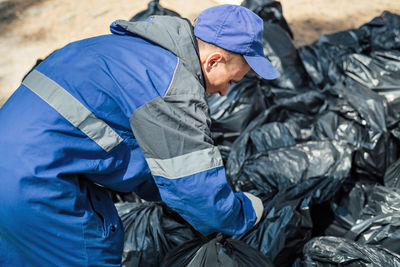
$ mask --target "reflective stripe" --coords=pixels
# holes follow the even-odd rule
[[[160,176],[171,179],[175,179],[198,173],[204,171],[218,167],[224,166],[223,165],[222,159],[219,151],[217,147],[213,147],[206,149],[202,150],[175,157],[170,159],[160,159],[148,158],[146,159],[152,174],[156,176]]]
[[[55,82],[43,74],[36,70],[33,70],[21,83],[35,93],[52,107],[73,125],[84,133],[106,151],[108,152],[122,142],[123,140],[114,130],[103,121],[98,118],[67,91]]]

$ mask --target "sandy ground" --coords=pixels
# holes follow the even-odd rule
[[[117,19],[129,19],[138,12],[147,8],[148,0],[0,0],[0,107],[18,86],[23,76],[35,63],[37,59],[45,57],[54,50],[63,46],[70,42],[85,38],[108,33],[110,23]],[[358,27],[387,10],[400,15],[400,3],[396,0],[282,0],[283,13],[295,36],[294,43],[298,47],[311,43],[322,34]],[[222,3],[234,3],[239,4],[241,0],[160,0],[160,5],[173,10],[192,21],[204,9]]]

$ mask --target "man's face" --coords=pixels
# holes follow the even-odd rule
[[[206,94],[212,94],[219,93],[222,97],[226,94],[232,82],[239,82],[245,75],[250,69],[250,67],[241,55],[235,54],[230,55],[230,59],[227,61],[227,57],[224,53],[216,52],[208,57],[202,64],[206,85]]]

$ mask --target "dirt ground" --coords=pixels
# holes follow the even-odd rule
[[[45,57],[54,50],[63,46],[70,42],[85,38],[108,33],[110,24],[116,19],[129,19],[138,12],[147,8],[148,0],[0,0],[0,107],[18,86],[23,76],[35,63],[37,59]],[[311,43],[322,34],[340,31],[358,27],[387,10],[400,15],[400,3],[396,0],[281,0],[283,13],[294,34],[294,43],[298,47]],[[173,10],[192,21],[203,10],[214,5],[226,3],[240,4],[241,0],[160,0],[160,5]]]

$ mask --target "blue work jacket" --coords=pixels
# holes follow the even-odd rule
[[[146,22],[115,21],[111,26],[112,34],[87,39],[71,43],[53,53],[33,70],[0,110],[0,265],[19,266],[116,266],[120,264],[123,245],[123,228],[115,208],[104,188],[125,192],[133,191],[146,200],[163,200],[205,236],[216,231],[231,234],[241,234],[253,226],[257,218],[250,199],[242,193],[234,193],[227,183],[221,157],[210,136],[210,118],[205,96],[204,83],[195,40],[190,23],[180,18],[157,16]]]

